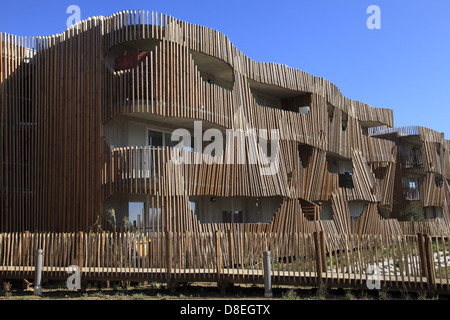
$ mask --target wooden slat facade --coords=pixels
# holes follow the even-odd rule
[[[336,86],[325,80],[287,66],[253,61],[237,49],[225,35],[211,29],[181,21],[167,15],[144,11],[122,11],[111,16],[90,18],[58,35],[28,39],[2,33],[0,46],[1,178],[0,232],[73,232],[90,230],[104,210],[104,202],[118,193],[151,195],[153,200],[140,218],[144,227],[150,225],[153,210],[161,210],[161,232],[259,231],[285,233],[324,231],[331,233],[403,233],[399,221],[381,220],[376,205],[392,205],[402,199],[399,140],[370,134],[369,127],[393,127],[393,110],[373,107],[344,97]],[[273,175],[261,175],[261,164],[237,164],[237,148],[224,153],[224,159],[236,160],[232,163],[173,164],[171,147],[114,146],[105,134],[105,125],[125,117],[176,126],[177,121],[201,121],[215,128],[234,130],[256,129],[273,130],[279,133],[278,169]],[[283,201],[270,222],[261,224],[201,223],[189,206],[189,196],[248,197],[282,196]],[[422,205],[442,207],[442,222],[449,223],[450,187],[449,143],[443,136],[420,126],[417,133],[422,142],[427,174],[423,187]],[[133,69],[117,70],[106,59],[125,45],[147,47],[148,53]],[[299,198],[314,205],[324,201],[331,203],[334,219],[310,221],[303,216]],[[329,171],[328,157],[352,162],[352,188],[340,186],[339,175]],[[227,66],[231,80],[208,81],[198,59]],[[265,106],[255,95],[255,91],[272,92],[279,98],[280,107]],[[350,221],[349,202],[364,201],[366,206],[358,221]],[[307,102],[310,110],[305,114],[294,111]],[[245,149],[247,154],[259,147],[250,140]],[[442,176],[443,184],[438,189],[435,183],[436,175]],[[200,154],[184,151],[193,162]]]

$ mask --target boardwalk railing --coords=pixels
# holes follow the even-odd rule
[[[37,249],[43,248],[43,279],[68,279],[67,267],[77,265],[81,271],[82,278],[88,280],[118,280],[184,282],[191,281],[264,283],[262,251],[271,251],[272,284],[317,285],[324,283],[330,286],[358,288],[369,288],[378,282],[380,289],[432,290],[438,292],[449,292],[450,240],[445,237],[434,237],[424,234],[397,236],[334,234],[319,232],[311,234],[238,233],[217,231],[204,233],[160,233],[149,238],[140,233],[27,233],[14,233],[0,234],[0,279],[33,279]]]

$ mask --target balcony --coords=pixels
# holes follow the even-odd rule
[[[176,61],[176,71],[171,64],[166,63],[163,50],[159,47],[153,50],[146,50],[141,52],[129,53],[125,56],[114,51],[105,61],[109,73],[105,80],[106,94],[104,119],[105,123],[118,114],[155,114],[168,117],[194,118],[213,122],[223,126],[229,126],[231,117],[230,113],[232,101],[233,75],[232,69],[226,69],[223,62],[205,60],[194,54],[195,58],[189,59],[186,51],[179,54],[185,54],[187,60],[182,64],[180,59]],[[210,67],[205,71],[205,65]]]
[[[107,196],[117,192],[144,194],[154,194],[169,193],[173,195],[182,194],[185,190],[185,184],[182,179],[186,169],[185,165],[198,164],[205,156],[207,161],[213,162],[209,155],[202,154],[189,149],[181,149],[177,147],[163,147],[147,146],[145,147],[124,147],[111,149],[110,155],[104,164],[103,177],[103,186]]]
[[[406,169],[419,169],[424,168],[424,164],[422,160],[422,156],[405,156],[407,157],[402,157],[401,160],[402,167]]]
[[[165,165],[170,157],[170,148],[162,147],[126,147],[122,148],[116,148],[112,149],[110,155],[105,164],[103,182],[104,186],[109,186],[111,192],[128,192],[152,194],[159,190],[160,180],[163,175]]]
[[[320,220],[320,211],[318,206],[301,206],[302,212],[307,220],[312,221],[316,221]]]

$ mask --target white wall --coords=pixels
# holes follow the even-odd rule
[[[352,161],[350,160],[342,160],[330,158],[328,159],[327,160],[327,168],[330,173],[344,174],[346,172],[353,172]]]
[[[367,202],[363,201],[350,201],[349,203],[348,201],[349,210],[351,219],[353,220],[357,218],[361,215],[365,208],[367,204]]]
[[[146,146],[148,137],[147,130],[147,125],[143,123],[136,122],[125,119],[115,118],[110,121],[105,125],[104,129],[104,133],[107,140],[115,147],[138,146]]]
[[[128,122],[117,118],[112,119],[112,120],[105,124],[104,129],[104,134],[106,138],[113,147],[126,147],[128,144]]]
[[[425,212],[425,218],[428,219],[442,218],[442,208],[440,207],[426,207],[424,208]]]
[[[244,223],[270,223],[273,217],[280,207],[282,202],[282,197],[266,197],[260,198],[248,197],[217,197],[215,202],[211,202],[211,196],[203,196],[199,197],[192,197],[191,202],[194,199],[198,199],[199,207],[198,213],[200,221],[203,223],[221,223],[223,218],[222,215],[222,211],[244,211]]]
[[[333,215],[332,211],[331,202],[329,201],[323,201],[321,205],[321,208],[322,210],[320,214],[320,219],[323,220],[331,220],[333,219]]]
[[[134,122],[128,122],[128,146],[146,146],[147,135],[146,126],[143,124],[138,123]]]

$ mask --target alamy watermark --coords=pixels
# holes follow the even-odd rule
[[[279,168],[279,145],[280,135],[278,129],[257,129],[253,128],[245,129],[226,129],[224,134],[221,130],[214,128],[210,128],[203,132],[202,127],[202,121],[194,121],[194,133],[193,137],[187,129],[180,128],[173,131],[171,135],[172,142],[178,142],[172,149],[171,163],[177,164],[250,164],[259,166],[260,175],[272,175],[277,173]]]
[[[374,265],[367,267],[367,271],[366,275],[367,279],[366,285],[367,283],[367,288],[371,290],[377,289],[381,289],[380,275],[378,266]]]
[[[367,8],[366,13],[371,15],[367,18],[366,24],[367,28],[371,30],[376,29],[381,29],[381,10],[379,6],[375,5],[371,5]]]
[[[71,5],[67,7],[66,12],[68,14],[72,14],[67,18],[66,23],[67,28],[75,27],[76,29],[80,29],[81,27],[79,23],[81,20],[81,10],[79,6],[75,5]]]
[[[81,275],[80,268],[76,265],[72,265],[68,267],[67,266],[66,273],[71,274],[67,280],[66,283],[68,289],[81,289]]]

